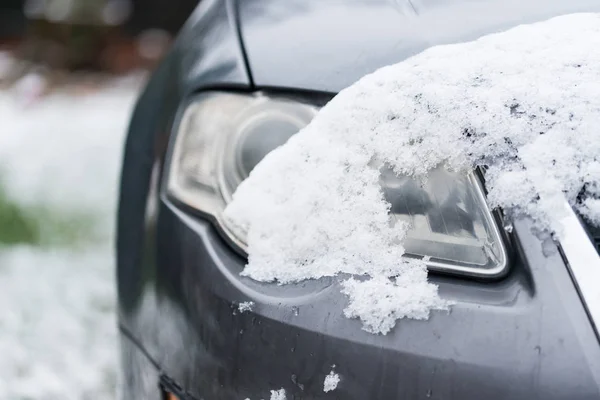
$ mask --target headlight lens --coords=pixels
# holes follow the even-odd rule
[[[222,214],[234,191],[266,154],[284,143],[294,134],[307,125],[319,110],[314,106],[291,100],[270,97],[260,94],[241,94],[218,92],[205,92],[194,100],[184,112],[172,144],[169,168],[166,185],[169,195],[186,204],[215,218],[220,228],[240,249],[245,249],[245,236],[228,226]],[[507,256],[500,233],[485,201],[479,178],[475,174],[461,175],[448,172],[441,168],[433,171],[422,181],[396,175],[388,166],[382,164],[380,181],[385,198],[391,203],[390,224],[401,220],[410,222],[413,228],[403,242],[408,256],[427,257],[431,269],[477,276],[498,276],[506,270]]]

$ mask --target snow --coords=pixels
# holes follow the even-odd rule
[[[277,390],[271,390],[271,393],[270,400],[286,400],[286,394],[285,389],[281,388],[283,389]]]
[[[467,172],[478,166],[486,166],[488,201],[492,207],[502,207],[509,217],[529,215],[537,230],[561,235],[560,220],[564,198],[594,224],[600,222],[600,159],[600,69],[600,53],[589,50],[600,47],[600,16],[596,14],[573,14],[487,36],[473,42],[435,47],[403,62],[380,69],[340,92],[303,130],[262,160],[247,180],[239,186],[224,214],[234,229],[246,234],[249,258],[243,274],[257,280],[283,284],[343,274],[362,276],[343,283],[343,292],[350,297],[346,316],[360,318],[366,331],[388,333],[398,318],[428,319],[431,310],[445,309],[450,305],[438,296],[436,286],[428,282],[425,262],[404,259],[402,241],[410,226],[389,223],[388,208],[379,185],[379,166],[385,161],[398,174],[421,178],[438,165],[457,172]]]
[[[277,390],[273,390],[269,391],[271,392],[270,400],[286,400],[286,393],[284,388]],[[246,398],[245,400],[251,400],[250,398]]]
[[[117,374],[117,335],[115,301],[113,231],[117,181],[125,131],[139,84],[138,79],[112,80],[100,90],[84,95],[70,87],[58,90],[25,106],[17,90],[0,91],[0,113],[2,124],[0,139],[0,183],[12,200],[19,203],[25,210],[42,209],[48,214],[72,216],[89,215],[94,234],[73,244],[65,243],[59,246],[39,246],[28,244],[0,248],[0,393],[0,399],[114,399]]]
[[[323,391],[327,393],[336,389],[340,381],[340,378],[338,374],[333,371],[331,371],[325,378],[324,383],[324,387]]]
[[[239,303],[238,308],[238,310],[242,313],[249,311],[253,311],[252,310],[254,306],[254,302],[250,301],[246,302],[243,302]]]
[[[100,209],[105,214],[114,210],[124,136],[140,79],[133,77],[109,81],[101,91],[86,95],[73,88],[56,92],[28,106],[23,106],[17,92],[0,92],[0,114],[2,118],[2,133],[0,137],[0,170],[2,182],[14,199],[28,205],[43,203],[62,211],[75,209],[96,211]]]
[[[14,85],[12,90],[16,92],[17,96],[24,105],[30,105],[41,97],[46,89],[47,89],[48,83],[46,79],[41,73],[31,72],[20,78]]]
[[[443,310],[447,309],[448,303],[440,299],[437,295],[437,287],[427,283],[427,269],[416,267],[408,270],[391,279],[385,276],[376,275],[371,279],[363,281],[351,278],[343,282],[342,292],[350,298],[349,303],[343,313],[349,318],[360,318],[363,323],[363,327],[367,332],[386,334],[394,327],[396,320],[403,318],[409,318],[423,320],[428,319],[430,310],[435,309]]]
[[[114,275],[109,255],[111,250],[108,246],[74,252],[63,249],[42,249],[22,246],[0,251],[0,307],[2,318],[0,325],[0,393],[8,399],[30,398],[41,399],[83,399],[88,398],[109,399],[114,397],[114,386],[116,382],[116,336]]]

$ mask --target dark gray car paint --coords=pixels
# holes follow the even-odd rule
[[[192,93],[207,88],[252,89],[251,79],[244,67],[244,53],[237,40],[233,2],[204,1],[183,31],[172,52],[152,78],[136,108],[127,139],[121,187],[118,234],[119,307],[126,399],[158,399],[158,374],[166,374],[199,399],[269,398],[269,390],[285,388],[289,399],[337,398],[342,399],[484,399],[600,399],[600,347],[559,253],[545,257],[527,222],[516,223],[514,263],[507,277],[497,282],[477,282],[433,275],[442,295],[457,302],[450,313],[434,313],[429,321],[402,320],[388,336],[374,336],[361,330],[359,322],[342,317],[345,300],[339,293],[336,279],[283,287],[261,284],[238,276],[245,261],[228,246],[208,222],[160,194],[160,180],[168,145],[182,105]],[[282,26],[298,12],[308,21],[316,21],[311,29],[319,30],[319,7],[316,2],[285,1],[291,11],[274,2],[243,0],[240,4],[243,35],[256,85],[334,91],[395,57],[405,57],[392,46],[386,51],[383,44],[373,45],[382,56],[367,52],[358,58],[336,54],[332,59],[347,58],[347,68],[328,72],[326,51],[344,53],[324,38],[319,51],[301,50],[286,52],[274,44],[272,53],[257,57],[249,30],[261,28],[256,21]],[[372,4],[372,15],[361,12],[368,26],[390,18],[373,19],[381,13],[398,13],[391,3],[354,1],[343,4],[365,11]],[[322,382],[334,364],[342,380],[337,390],[325,395]],[[250,300],[256,303],[255,312],[239,314],[234,305]],[[362,49],[368,49],[369,37],[365,35]],[[270,42],[290,38],[281,34]],[[411,42],[410,34],[400,42]],[[495,2],[479,1],[484,6]]]
[[[559,15],[577,12],[600,11],[600,2],[596,0],[343,0],[244,0],[239,1],[241,30],[255,84],[260,87],[285,87],[327,91],[336,93],[361,77],[383,66],[399,62],[432,46],[473,40],[483,35],[504,30],[523,23],[535,22]]]
[[[153,259],[154,255],[143,254],[144,240],[144,229],[150,229],[153,218],[146,213],[149,202],[156,201],[157,187],[156,178],[151,188],[151,177],[154,169],[156,175],[161,176],[164,156],[174,121],[180,106],[190,94],[202,88],[217,87],[250,90],[250,83],[239,44],[235,22],[226,2],[218,0],[205,0],[196,10],[183,28],[172,50],[153,74],[138,101],[132,117],[125,146],[120,189],[117,236],[117,267],[121,312],[130,309],[138,299],[143,279],[140,275],[146,268],[145,258]],[[122,323],[126,324],[129,318],[123,318]],[[212,49],[220,49],[215,54]]]

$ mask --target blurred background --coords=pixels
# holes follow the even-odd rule
[[[115,309],[114,258],[113,244],[117,189],[123,142],[131,110],[148,74],[168,50],[175,36],[199,0],[0,0],[0,400],[61,399],[114,399],[118,382],[118,357]]]

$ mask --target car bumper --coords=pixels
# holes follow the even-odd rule
[[[285,389],[289,398],[388,399],[600,399],[600,347],[587,315],[559,252],[544,256],[539,240],[532,235],[527,221],[517,222],[512,236],[514,255],[510,273],[501,280],[486,282],[431,275],[430,280],[438,284],[441,296],[456,303],[450,312],[434,312],[428,321],[400,320],[394,330],[385,336],[369,334],[361,329],[361,322],[344,318],[345,297],[341,295],[338,279],[325,279],[294,285],[263,284],[240,276],[245,260],[234,252],[208,222],[180,208],[165,198],[160,203],[155,224],[149,228],[141,272],[135,277],[137,300],[121,311],[121,327],[153,361],[159,370],[198,399],[219,399],[268,398],[271,390]],[[333,370],[342,379],[334,392],[323,392],[325,377]],[[247,300],[255,303],[252,311],[240,312],[236,305]]]

